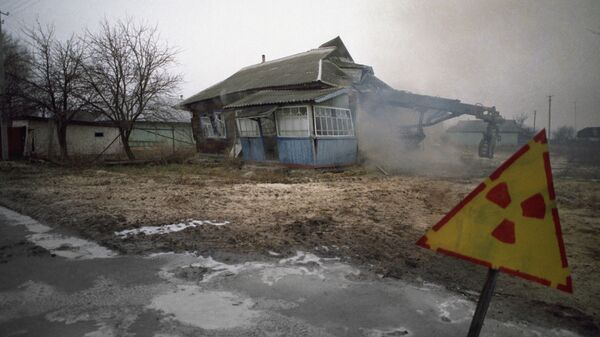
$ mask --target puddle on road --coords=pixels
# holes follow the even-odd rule
[[[26,236],[27,240],[47,250],[56,255],[69,259],[84,259],[107,258],[116,256],[116,253],[93,242],[79,238],[52,232],[52,228],[42,224],[28,216],[23,215],[8,209],[0,206],[0,217],[4,217],[9,220],[7,224],[15,226],[23,225],[31,234]]]
[[[175,320],[207,329],[226,329],[246,324],[260,326],[260,321],[273,315],[300,320],[333,336],[461,336],[465,334],[476,305],[462,295],[452,293],[435,284],[412,285],[396,279],[381,279],[372,275],[366,275],[354,267],[334,259],[324,259],[312,254],[299,251],[291,257],[263,262],[252,261],[234,264],[220,262],[210,257],[197,256],[193,253],[154,255],[148,258],[166,259],[160,277],[181,287],[181,291],[161,295],[153,300],[151,308],[173,315]],[[483,336],[578,336],[570,332],[508,322],[499,322],[488,318]],[[199,268],[203,272],[176,273],[187,268]]]
[[[252,309],[255,303],[250,298],[244,298],[230,292],[224,291],[204,291],[195,286],[180,286],[176,292],[169,293],[158,296],[154,298],[149,306],[152,309],[160,310],[169,315],[173,315],[173,318],[183,323],[210,330],[219,329],[230,329],[250,325],[252,321],[260,316],[261,312]]]
[[[163,281],[150,285],[120,286],[112,281],[99,279],[93,287],[73,294],[63,293],[44,283],[26,282],[18,291],[0,292],[0,325],[24,315],[43,315],[48,321],[69,324],[92,321],[99,324],[89,336],[106,334],[110,326],[122,333],[143,310],[154,310],[164,314],[157,329],[175,329],[200,328],[210,332],[208,336],[238,335],[351,336],[465,336],[475,305],[465,297],[433,284],[412,285],[396,279],[382,279],[335,259],[325,259],[310,253],[297,252],[294,256],[264,261],[250,261],[229,264],[192,253],[165,253],[135,258],[156,260],[157,272]],[[29,240],[59,255],[72,259],[81,259],[112,256],[113,252],[86,240],[62,235],[30,218],[0,207],[0,218],[7,218],[12,225],[23,225],[30,231]],[[523,323],[503,322],[487,319],[482,336],[579,336],[566,330],[550,329]],[[226,330],[236,330],[235,334],[224,334]],[[122,257],[107,261],[120,261]],[[112,325],[102,325],[106,321]]]

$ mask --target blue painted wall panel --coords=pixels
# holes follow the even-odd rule
[[[259,137],[251,137],[253,138],[245,137],[241,137],[240,140],[242,148],[243,159],[247,161],[265,161],[265,154],[263,142],[263,139]]]
[[[318,138],[316,141],[316,165],[327,165],[350,164],[355,163],[357,158],[357,142],[356,138]]]
[[[280,162],[288,164],[314,165],[312,138],[290,138],[278,137],[277,142],[279,158]]]
[[[357,158],[357,142],[356,138],[320,138],[316,139],[316,161],[313,152],[313,139],[309,138],[288,138],[278,137],[277,144],[279,159],[281,163],[289,164],[308,165],[339,165],[355,163]],[[266,161],[263,142],[262,138],[240,138],[244,160],[251,161]]]

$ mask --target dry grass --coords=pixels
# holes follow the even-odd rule
[[[416,247],[414,243],[425,231],[477,184],[480,178],[445,178],[426,176],[382,176],[379,172],[357,167],[340,170],[295,170],[270,166],[246,166],[237,161],[223,161],[213,158],[194,158],[195,164],[157,163],[138,166],[109,166],[61,167],[20,163],[0,165],[0,203],[52,224],[64,226],[119,250],[134,253],[162,250],[220,250],[266,253],[269,249],[286,253],[295,249],[312,250],[319,254],[341,256],[381,274],[415,281],[420,279],[440,283],[452,289],[478,291],[485,273],[483,268],[438,255]],[[559,175],[556,186],[568,256],[574,274],[575,294],[571,296],[514,278],[501,277],[494,315],[521,319],[520,312],[530,312],[551,323],[555,320],[584,332],[595,331],[600,311],[600,284],[596,281],[600,270],[598,242],[600,231],[600,181]],[[187,219],[230,220],[229,226],[196,228],[163,236],[122,240],[114,238],[113,231],[145,225],[158,225],[178,222]]]

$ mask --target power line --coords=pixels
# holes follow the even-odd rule
[[[15,6],[21,5],[20,4],[19,0],[9,0],[5,2],[4,6],[8,11],[10,14],[10,11],[14,10]]]
[[[577,130],[577,110],[576,101],[573,101],[574,111],[574,128],[576,132]]]
[[[15,13],[26,7],[28,2],[32,1],[30,0],[26,0],[16,4],[16,5],[12,10],[13,13]]]
[[[550,139],[551,135],[551,103],[553,95],[548,95],[548,100],[549,98],[548,105],[548,133],[547,138]]]
[[[14,31],[12,30],[18,31],[25,25],[26,25],[24,21],[20,20],[15,20],[21,15],[18,15],[22,13],[26,10],[38,4],[42,0],[24,0],[26,1],[19,2],[13,6],[8,12],[14,16],[17,16],[13,20],[9,21],[6,25],[9,31]]]
[[[38,4],[41,0],[25,0],[25,1],[19,4],[16,9],[13,10],[14,13],[19,13],[26,9],[30,8]]]

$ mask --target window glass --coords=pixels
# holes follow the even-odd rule
[[[350,110],[338,108],[329,108],[316,106],[314,112],[314,116],[315,134],[318,136],[354,136],[354,128]]]
[[[260,132],[257,121],[247,118],[238,118],[237,120],[239,135],[241,137],[260,137]]]
[[[206,116],[200,116],[200,122],[202,133],[206,138],[226,138],[226,128],[223,116],[220,111],[213,112],[213,118]]]
[[[200,123],[203,136],[207,138],[214,138],[215,136],[214,130],[211,122],[210,117],[204,116],[200,118]]]
[[[276,111],[276,120],[278,131],[278,136],[287,137],[309,137],[309,128],[307,111],[307,107],[290,107],[288,108],[281,108]]]

